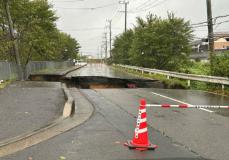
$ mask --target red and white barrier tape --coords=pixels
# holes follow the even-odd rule
[[[205,108],[220,109],[229,109],[229,106],[222,106],[206,105],[192,105],[182,104],[178,105],[164,104],[146,104],[146,107],[155,107],[170,108]]]

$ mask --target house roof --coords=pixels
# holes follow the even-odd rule
[[[229,37],[229,32],[215,32],[214,35],[215,38],[218,38]]]

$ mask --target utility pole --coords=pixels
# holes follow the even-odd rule
[[[127,30],[127,6],[129,3],[130,2],[125,0],[123,1],[119,1],[120,4],[124,4],[125,6],[125,33]]]
[[[212,13],[212,9],[211,0],[206,0],[207,6],[207,15],[208,29],[208,33],[209,49],[210,65],[211,74],[212,74],[213,64],[212,60],[213,62],[214,48],[214,37],[213,24]]]
[[[103,63],[103,45],[100,46],[100,51],[101,63]]]
[[[18,46],[18,42],[16,38],[16,36],[14,32],[13,24],[10,12],[9,5],[9,0],[4,0],[3,3],[4,3],[4,7],[6,14],[9,28],[11,40],[13,41],[13,48],[15,56],[16,62],[18,67],[19,79],[22,80],[24,79],[24,77],[21,63],[20,58],[19,50]]]
[[[112,25],[111,27],[112,23],[112,20],[108,20],[109,24],[109,33],[110,31],[109,37],[110,35],[109,42],[109,49],[110,57],[112,60],[112,53],[111,49],[112,47]]]
[[[104,33],[105,42],[104,40],[105,47],[104,50],[105,48],[105,60],[107,60],[108,47],[107,46],[107,33]]]

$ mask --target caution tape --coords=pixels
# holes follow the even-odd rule
[[[211,109],[209,108],[216,109],[229,109],[229,106],[212,105],[194,105],[182,104],[178,105],[164,104],[146,104],[146,107],[155,107],[170,108],[207,108]]]

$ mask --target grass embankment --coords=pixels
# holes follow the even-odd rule
[[[229,96],[229,86],[225,86],[225,88],[223,92],[220,84],[218,84],[208,83],[196,81],[192,81],[191,84],[190,88],[193,89],[202,90],[215,93]],[[209,63],[197,62],[193,62],[191,66],[191,67],[188,68],[188,73],[202,75],[210,75],[210,65]]]
[[[167,79],[167,77],[162,75],[156,74],[150,74],[146,73],[142,74],[143,73],[134,70],[126,69],[125,70],[122,68],[116,66],[116,67],[113,68],[130,73],[136,75],[147,78],[150,78],[162,81],[162,82],[165,86],[165,88],[172,89],[186,89],[201,90],[211,92],[222,95],[226,95],[229,96],[229,86],[225,86],[225,88],[223,92],[221,86],[222,85],[216,84],[208,83],[196,81],[191,81],[191,84],[189,88],[188,85],[187,80],[182,80],[177,78],[173,78]],[[197,74],[208,75],[209,73],[209,69],[207,65],[208,64],[204,64],[198,63],[199,64],[195,64],[188,72],[188,73],[193,74]]]
[[[4,88],[12,82],[13,81],[6,80],[8,81],[4,81],[4,82],[0,84],[0,89],[3,89]]]

